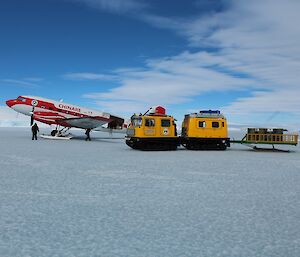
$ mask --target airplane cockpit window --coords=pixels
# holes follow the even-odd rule
[[[18,97],[17,100],[24,102],[26,101],[26,99],[22,97]]]
[[[140,117],[136,118],[132,118],[131,122],[134,127],[137,127],[142,125],[142,118]]]

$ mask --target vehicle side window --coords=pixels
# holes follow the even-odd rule
[[[206,122],[204,121],[199,121],[198,126],[201,128],[205,128],[206,126]]]
[[[219,128],[219,122],[212,122],[212,127],[215,128]]]
[[[225,127],[225,125],[223,121],[222,123],[222,127]]]
[[[161,127],[170,127],[171,123],[169,119],[162,119],[161,122]]]
[[[155,120],[153,119],[145,119],[145,126],[150,127],[156,126],[155,125]]]

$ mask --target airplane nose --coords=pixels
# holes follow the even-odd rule
[[[11,108],[15,103],[15,100],[7,100],[6,102],[7,106]]]

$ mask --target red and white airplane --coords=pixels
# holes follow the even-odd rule
[[[18,98],[6,101],[7,106],[18,112],[31,117],[31,126],[34,120],[50,125],[57,125],[56,129],[51,132],[51,136],[62,135],[63,130],[75,127],[75,128],[88,129],[111,132],[112,131],[125,132],[127,127],[123,118],[101,111],[93,110],[69,104],[60,101],[56,101],[40,97],[32,96],[19,96]],[[59,126],[65,127],[59,131],[58,130]],[[107,123],[107,128],[102,127]]]

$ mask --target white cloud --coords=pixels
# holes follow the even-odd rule
[[[135,12],[143,9],[147,6],[146,5],[143,1],[131,0],[67,0],[70,1],[83,3],[93,8],[94,8],[105,11],[116,13],[120,13]]]
[[[112,75],[105,74],[101,74],[86,72],[83,72],[79,73],[67,73],[63,75],[63,78],[73,80],[116,80],[117,78],[116,76]]]
[[[139,102],[133,101],[135,102],[129,101],[102,101],[96,100],[96,104],[100,106],[105,110],[109,110],[110,112],[111,113],[122,117],[129,118],[133,113],[137,113],[144,112],[149,109],[152,105],[150,106],[146,103]]]
[[[40,86],[35,83],[29,82],[28,78],[26,82],[26,79],[21,80],[15,79],[0,79],[0,83],[1,85],[5,85],[9,84],[9,85],[22,87],[29,88],[35,88]]]
[[[0,106],[0,127],[4,127],[21,126],[29,126],[30,120],[31,119],[21,114],[19,114],[13,110],[5,106]]]
[[[274,113],[278,112],[287,113],[292,113],[296,114],[300,119],[300,91],[288,90],[282,89],[284,90],[280,90],[271,92],[254,92],[252,97],[245,97],[237,99],[236,101],[229,106],[224,108],[227,112],[232,112],[243,115],[252,112],[269,112]]]
[[[43,78],[37,77],[27,77],[23,79],[23,80],[31,82],[40,82],[44,80]]]
[[[18,113],[10,108],[6,106],[0,106],[0,127],[30,127],[30,117],[22,114]],[[44,127],[48,126],[48,125],[38,122],[37,122],[40,127]]]
[[[142,105],[163,104],[172,105],[190,101],[195,97],[207,92],[214,92],[218,93],[228,90],[252,90],[252,95],[238,99],[223,108],[228,112],[234,114],[238,117],[247,113],[265,113],[280,112],[298,115],[300,111],[299,101],[300,95],[299,79],[300,69],[300,31],[298,10],[300,10],[300,2],[295,0],[282,1],[278,0],[268,0],[264,1],[255,0],[251,1],[230,1],[226,10],[192,19],[174,19],[148,14],[143,15],[144,21],[161,28],[170,29],[186,37],[190,45],[197,49],[209,46],[219,50],[211,52],[202,50],[194,52],[187,51],[176,56],[152,60],[148,60],[144,69],[131,69],[117,70],[116,74],[119,78],[121,86],[114,88],[107,92],[95,93],[86,96],[99,100],[102,106],[111,106],[113,101],[122,102],[124,107],[135,104],[137,108]]]
[[[111,89],[109,92],[87,94],[86,97],[97,99],[104,107],[106,102],[116,101],[129,102],[125,105],[147,106],[149,107],[156,104],[171,105],[191,101],[193,96],[208,92],[213,90],[220,91],[235,89],[240,90],[251,87],[253,83],[253,80],[237,78],[229,74],[219,72],[207,67],[201,61],[203,54],[193,54],[186,52],[174,57],[153,60],[149,60],[145,69],[136,69],[118,70],[115,75],[119,77],[122,86]]]

